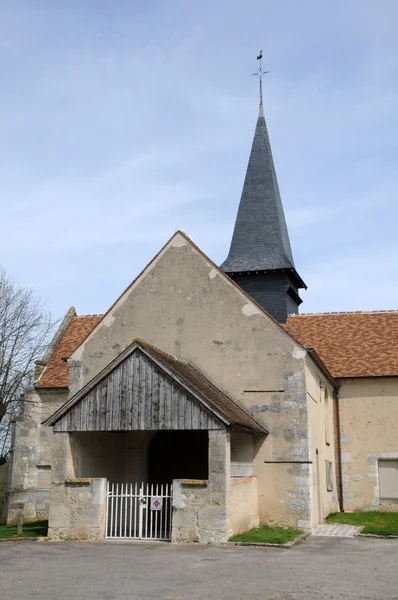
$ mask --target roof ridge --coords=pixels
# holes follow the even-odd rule
[[[310,313],[292,314],[288,314],[288,318],[294,317],[295,318],[299,317],[314,316],[330,315],[361,314],[379,314],[394,313],[398,313],[398,309],[381,309],[377,310],[372,310],[346,311],[314,312]]]
[[[174,355],[168,353],[162,350],[156,346],[147,342],[141,338],[134,338],[134,339],[129,346],[130,346],[136,343],[150,350],[153,350],[161,355],[171,359],[182,363],[189,366],[189,362],[182,359]]]
[[[75,315],[76,318],[96,317],[103,317],[104,315],[104,313],[93,313],[89,314]]]

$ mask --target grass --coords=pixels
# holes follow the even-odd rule
[[[16,525],[6,525],[0,526],[0,539],[12,538],[35,537],[47,536],[48,525],[48,521],[35,521],[37,522],[27,523],[24,524],[22,533],[19,537],[16,533],[17,529]]]
[[[365,527],[360,533],[367,534],[393,536],[398,536],[398,513],[378,512],[371,511],[367,512],[341,513],[332,513],[327,519],[327,523],[336,523],[356,525]]]
[[[304,532],[302,530],[286,528],[274,527],[264,525],[262,526],[251,530],[241,534],[236,535],[230,538],[230,541],[235,542],[257,543],[261,543],[284,544],[294,539]]]

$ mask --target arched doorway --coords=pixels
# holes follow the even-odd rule
[[[160,431],[155,434],[150,443],[148,451],[148,481],[151,483],[171,483],[173,479],[208,479],[208,431],[190,431]]]

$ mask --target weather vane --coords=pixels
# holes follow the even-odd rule
[[[260,105],[262,105],[263,98],[262,95],[262,77],[266,74],[270,72],[268,71],[264,71],[262,67],[262,61],[263,55],[261,50],[257,57],[258,62],[259,60],[259,65],[258,70],[257,72],[252,74],[252,75],[257,77],[259,78],[260,86]]]

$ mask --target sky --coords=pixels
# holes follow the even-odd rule
[[[264,108],[297,271],[308,285],[300,312],[398,309],[398,35],[398,2],[394,0],[245,0],[145,0],[0,0],[0,71],[2,86],[0,97],[0,263],[15,280],[30,286],[58,318],[73,304],[79,314],[104,312],[178,228],[183,229],[218,265],[227,257],[258,112],[258,83],[253,76],[258,50],[263,49],[263,67],[270,71],[264,82]]]

